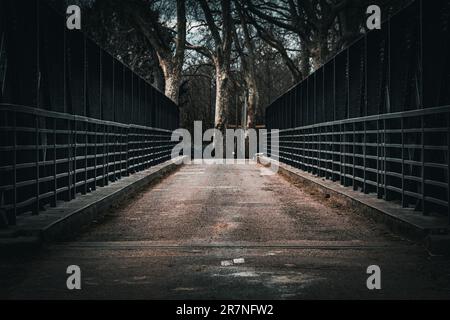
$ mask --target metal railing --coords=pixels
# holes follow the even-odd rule
[[[280,161],[299,169],[333,181],[339,181],[342,185],[366,193],[375,193],[377,197],[390,201],[398,201],[404,208],[411,207],[426,214],[448,212],[450,221],[449,201],[450,197],[450,172],[449,167],[450,151],[450,106],[329,122],[297,128],[281,130],[279,134],[279,155]],[[269,143],[268,154],[271,155],[271,148]],[[270,132],[267,140],[270,144]]]
[[[17,216],[29,212],[36,214],[48,205],[55,206],[58,201],[67,201],[135,172],[169,159],[173,144],[170,140],[172,130],[179,126],[179,110],[176,104],[78,30],[67,30],[65,23],[65,16],[58,13],[48,1],[37,0],[29,1],[25,9],[22,2],[11,0],[1,0],[0,5],[0,214],[6,213],[8,224],[15,224]]]
[[[36,214],[48,205],[56,206],[58,201],[70,201],[80,193],[85,194],[120,178],[170,159],[172,149],[175,142],[171,142],[171,130],[166,130],[129,124],[125,124],[15,105],[0,104],[0,118],[2,122],[0,129],[0,182],[0,208],[6,211],[9,224],[15,224],[17,215],[29,212]]]
[[[299,83],[273,102],[266,110],[266,124],[269,129],[280,129],[280,160],[301,169],[368,193],[376,193],[378,197],[391,201],[397,201],[404,207],[412,207],[426,214],[447,214],[450,222],[449,132],[450,78],[450,2],[441,0],[431,2],[417,0],[384,23],[381,30],[367,33],[349,47],[343,50],[303,81]]]

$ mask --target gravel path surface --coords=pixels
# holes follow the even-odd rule
[[[6,298],[92,298],[183,299],[206,298],[245,299],[375,298],[450,298],[450,262],[447,258],[429,256],[423,247],[391,234],[385,227],[370,221],[348,208],[343,208],[293,185],[278,175],[268,176],[265,168],[255,165],[220,166],[216,165],[186,165],[175,173],[108,213],[104,219],[70,242],[48,246],[31,258],[13,258],[0,262],[0,274],[9,276],[0,281],[0,296]],[[79,265],[82,271],[82,291],[69,291],[66,287],[66,269],[68,265]],[[382,290],[371,291],[366,288],[366,268],[372,264],[381,267]]]

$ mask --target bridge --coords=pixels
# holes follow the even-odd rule
[[[0,2],[0,275],[0,298],[132,298],[287,299],[318,298],[448,298],[450,282],[448,253],[450,246],[450,65],[449,6],[447,1],[416,1],[383,24],[382,30],[367,33],[269,105],[266,112],[267,141],[271,142],[272,129],[279,129],[279,147],[270,145],[264,152],[230,166],[192,161],[179,166],[172,157],[171,131],[179,127],[179,107],[80,32],[67,30],[63,18],[44,1],[33,1],[25,11],[13,1]],[[367,290],[367,267],[377,264],[382,270],[382,290]],[[82,290],[68,290],[66,268],[74,264],[82,269]],[[276,175],[262,163],[279,165]]]

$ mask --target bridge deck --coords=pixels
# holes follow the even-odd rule
[[[149,188],[122,206],[109,212],[106,219],[85,232],[73,241],[48,246],[33,257],[9,259],[8,263],[0,261],[0,273],[12,276],[0,279],[0,296],[11,298],[252,298],[419,298],[450,297],[449,262],[443,258],[429,257],[422,247],[394,236],[381,225],[371,222],[355,213],[292,185],[278,175],[270,176],[265,168],[255,165],[216,166],[208,165],[187,165],[158,184]],[[366,289],[366,267],[374,264],[381,266],[383,291],[373,292]],[[80,265],[82,272],[82,291],[70,291],[66,289],[66,267],[73,264]],[[244,263],[231,263],[233,259],[244,258]]]

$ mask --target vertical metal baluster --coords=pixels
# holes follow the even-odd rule
[[[145,136],[145,132],[143,129],[139,129],[141,133],[140,138],[140,142],[138,150],[139,154],[139,164],[138,171],[142,171],[143,169],[145,159],[144,154],[145,141],[146,137]]]
[[[140,171],[141,162],[142,160],[141,155],[141,151],[143,140],[143,134],[141,129],[140,128],[136,128],[136,134],[135,139],[136,137],[135,150],[135,154],[136,160],[135,167],[135,171]]]
[[[301,166],[304,171],[306,170],[305,148],[306,148],[305,141],[305,136],[304,129],[301,129],[300,134],[301,134],[302,148],[302,166]]]
[[[425,145],[426,141],[425,136],[425,116],[421,115],[421,144],[422,142],[421,149],[421,170],[422,178],[421,176],[422,192],[421,199],[422,203],[422,207],[423,215],[428,215],[426,203],[426,180],[425,153]]]
[[[109,126],[109,136],[108,134],[109,140],[109,156],[108,174],[109,182],[113,182],[115,177],[115,138],[116,140],[115,131],[115,127],[116,126],[113,125]]]
[[[17,201],[18,203],[17,194],[17,113],[13,111],[13,212],[11,216],[10,216],[8,220],[9,224],[14,225],[16,224],[17,210]]]
[[[310,125],[307,131],[308,131],[308,157],[309,155],[308,164],[309,164],[308,168],[308,172],[312,174],[313,172],[314,159],[313,161],[314,143],[313,130]],[[308,117],[310,116],[308,113]]]
[[[334,182],[335,180],[335,165],[334,161],[335,157],[334,158],[335,140],[335,128],[333,124],[331,124],[330,127],[330,139],[329,143],[330,143],[329,147],[330,151],[330,157],[331,163],[330,167],[331,169],[330,176],[330,180]]]
[[[112,153],[111,151],[112,159],[112,181],[115,182],[116,178],[116,151],[117,147],[116,142],[117,144],[116,126],[114,125],[112,126],[111,127],[112,146]]]
[[[119,130],[120,134],[119,145],[120,154],[119,159],[119,179],[122,179],[123,171],[124,151],[125,153],[124,144],[124,140],[125,142],[124,135],[125,135],[124,132],[123,127],[120,127]]]
[[[150,133],[149,138],[148,136],[149,142],[149,146],[151,151],[150,155],[151,153],[151,165],[154,165],[155,158],[153,144],[153,130],[151,130]]]
[[[119,153],[118,160],[118,166],[117,175],[117,179],[121,179],[122,175],[122,150],[123,152],[122,147],[123,138],[122,131],[122,127],[120,126],[118,126],[118,137],[117,141],[118,147],[118,155]]]
[[[110,136],[109,134],[110,140],[110,147],[111,147],[110,151],[110,155],[112,158],[110,167],[113,169],[109,170],[112,173],[110,182],[114,182],[115,180],[115,160],[116,152],[115,154],[116,144],[116,136],[115,127],[116,126],[112,125],[110,127]]]
[[[317,127],[317,132],[318,148],[319,152],[318,171],[318,176],[321,177],[322,177],[322,169],[321,171],[322,165],[322,150],[321,146],[322,140],[322,127],[320,126]]]
[[[130,133],[129,134],[129,159],[130,173],[133,174],[134,172],[134,166],[135,162],[134,155],[134,144],[135,130],[130,124],[129,129]]]
[[[77,198],[76,197],[77,191],[77,141],[78,138],[77,133],[78,128],[77,127],[77,121],[75,117],[74,120],[74,124],[72,130],[73,128],[74,135],[73,133],[74,142],[73,147],[74,145],[73,160],[73,164],[74,162],[73,169],[73,199]]]
[[[114,181],[116,181],[119,179],[118,174],[118,167],[120,159],[120,151],[119,145],[120,141],[120,128],[117,126],[115,126],[114,131],[115,131],[114,138],[115,136],[114,149]],[[118,158],[119,156],[119,159],[116,158]]]
[[[33,215],[37,215],[39,211],[39,198],[40,196],[39,179],[40,174],[39,169],[40,152],[39,145],[39,120],[37,115],[35,115],[35,157],[36,173],[35,171],[36,181],[35,190],[36,194],[35,207],[33,210]]]
[[[405,195],[405,163],[404,159],[405,145],[405,131],[404,133],[405,128],[404,121],[405,121],[403,117],[401,119],[401,155],[402,175],[402,207],[404,208],[408,207],[408,204]]]
[[[126,174],[129,175],[130,175],[129,158],[129,136],[130,128],[128,125],[126,128]]]
[[[67,166],[67,179],[68,183],[67,190],[67,194],[66,201],[70,201],[72,197],[72,167],[72,137],[71,120],[67,120],[66,142],[67,144],[67,156],[66,160]]]
[[[104,160],[103,167],[104,177],[103,175],[104,182],[104,186],[107,186],[109,182],[109,125],[105,123],[104,128]]]
[[[87,184],[88,176],[88,144],[89,140],[88,136],[89,128],[89,123],[86,119],[84,122],[84,127],[85,131],[84,136],[84,140],[85,144],[84,149],[84,181],[83,192],[85,195],[88,191],[88,182]]]
[[[125,137],[125,132],[124,127],[121,127],[120,130],[121,134],[120,143],[120,149],[121,153],[120,158],[120,170],[119,177],[121,178],[125,175],[124,172],[125,170],[124,165],[124,161],[126,161],[125,156],[126,152]]]
[[[137,150],[138,144],[138,129],[135,127],[133,127],[133,166],[133,172],[134,174],[137,170],[138,160],[138,154]]]
[[[367,117],[369,113],[368,110],[368,69],[367,65],[368,59],[368,40],[367,35],[364,38],[364,67],[364,116]],[[367,161],[367,123],[365,120],[363,124],[364,126],[363,159],[363,188],[362,192],[366,194],[369,193],[367,183],[367,168],[368,170]]]
[[[356,179],[356,164],[355,166],[356,158],[356,128],[357,130],[356,123],[354,122],[352,123],[353,135],[353,144],[352,148],[353,152],[353,182],[352,180],[353,186],[353,190],[357,190],[358,188],[357,182]]]
[[[123,143],[122,127],[120,126],[118,126],[118,137],[117,141],[118,149],[118,156],[117,167],[118,165],[117,172],[117,179],[121,179],[122,173],[122,141]]]
[[[127,152],[128,154],[127,147],[127,131],[125,127],[122,127],[122,158],[121,156],[122,162],[121,166],[122,174],[120,175],[125,176],[129,175],[128,174],[127,161]]]
[[[365,121],[362,123],[364,124],[363,149],[363,189],[362,191],[367,194],[368,193],[367,178],[367,168],[368,170],[367,163],[367,122]]]
[[[447,116],[447,206],[448,220],[450,226],[450,113],[448,113]]]
[[[377,160],[377,169],[376,167],[377,175],[377,188],[376,186],[377,192],[377,198],[381,198],[380,183],[380,120],[376,120],[377,122],[377,137],[376,146],[377,156],[376,154]]]
[[[333,174],[333,180],[334,182],[338,180],[337,173],[338,175],[337,167],[335,161],[339,159],[336,156],[335,152],[337,152],[338,146],[338,142],[336,132],[337,126],[334,122],[335,120],[336,122],[336,60],[337,59],[333,58],[333,108],[333,141],[334,139],[333,146],[333,167],[334,165]],[[340,138],[339,136],[339,140],[340,142]]]
[[[310,124],[309,131],[309,143],[310,169],[310,173],[314,175],[315,173],[315,163],[317,158],[316,153],[316,143],[315,138],[316,140],[314,128],[313,126],[312,128]]]
[[[52,207],[56,207],[57,197],[57,136],[56,131],[57,127],[56,123],[58,118],[54,118],[53,121],[53,198],[51,204]]]
[[[384,173],[383,171],[384,177],[384,198],[387,202],[389,199],[388,191],[387,174],[387,145],[386,147],[387,141],[387,122],[385,118],[383,121],[384,125],[383,132],[383,150],[384,166],[383,164]]]
[[[110,125],[112,126],[109,126],[108,143],[109,147],[108,154],[109,154],[108,161],[108,181],[113,183],[115,176],[115,129],[114,125]]]
[[[93,191],[97,189],[97,180],[98,182],[97,175],[98,155],[99,152],[98,147],[98,137],[99,139],[98,129],[99,125],[96,121],[94,124],[93,122],[93,126],[94,146],[94,164],[93,175],[94,181],[92,185],[92,189]]]
[[[327,167],[329,170],[327,173],[327,179],[332,180],[333,172],[333,153],[332,155],[333,147],[333,126],[331,125],[329,125],[326,130],[327,134],[328,132],[327,139],[327,152],[328,150],[327,160],[329,161]]]
[[[345,140],[345,136],[342,123],[340,123],[340,133],[341,137],[340,142],[340,175],[341,185],[345,185],[345,159],[344,154],[345,148],[344,144],[346,139]]]
[[[116,176],[116,180],[117,180],[121,179],[121,175],[122,163],[121,164],[122,156],[122,130],[121,126],[117,126],[117,137],[116,141],[117,145],[117,152],[118,158],[116,163],[117,167]]]

